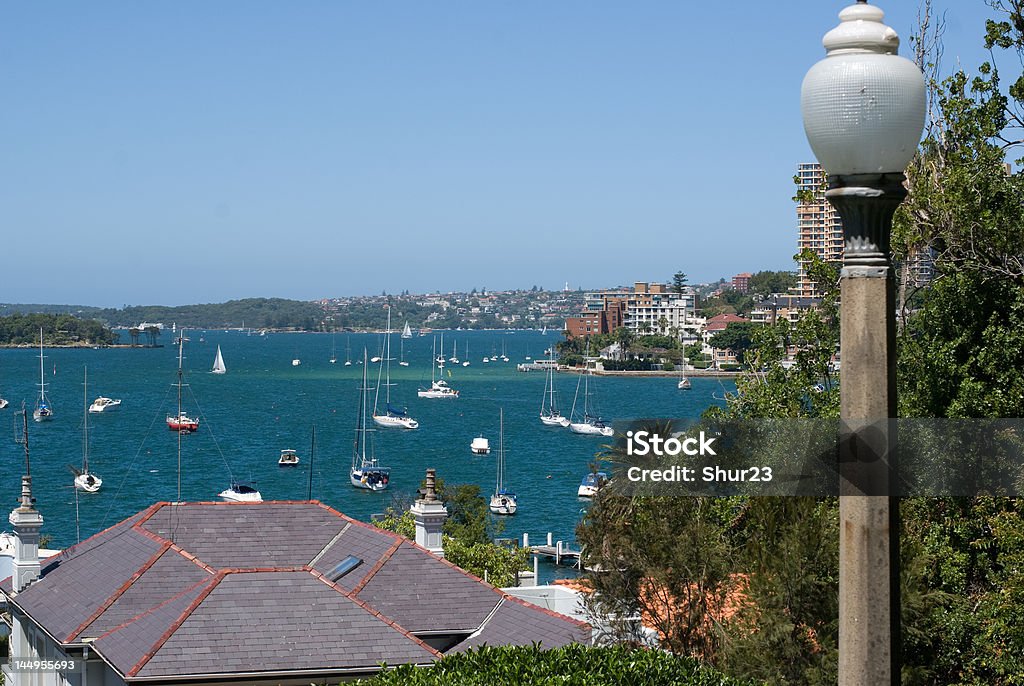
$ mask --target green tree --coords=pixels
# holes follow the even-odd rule
[[[738,362],[744,364],[747,352],[754,344],[755,336],[757,332],[757,326],[751,322],[730,322],[725,329],[713,335],[708,343],[714,348],[722,350],[728,349],[734,353]]]
[[[684,272],[680,271],[674,274],[672,278],[672,287],[674,292],[678,294],[683,294],[687,285],[688,277]]]

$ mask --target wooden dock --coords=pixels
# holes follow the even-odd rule
[[[546,544],[540,545],[530,545],[528,532],[523,534],[523,547],[529,549],[534,556],[552,558],[556,564],[567,564],[578,567],[581,555],[581,550],[573,549],[562,541],[553,541],[553,535],[549,532],[547,535],[547,540]]]

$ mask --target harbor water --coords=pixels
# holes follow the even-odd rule
[[[457,399],[418,399],[416,390],[430,385],[433,335],[403,340],[392,334],[392,405],[405,406],[421,425],[417,430],[379,429],[372,435],[376,457],[393,471],[389,490],[376,493],[353,488],[349,482],[364,347],[370,357],[380,354],[381,334],[269,333],[194,330],[186,332],[182,410],[201,419],[198,433],[181,435],[181,498],[188,501],[214,500],[235,479],[256,483],[265,500],[306,500],[312,482],[312,497],[364,522],[393,504],[408,506],[429,466],[449,484],[473,483],[486,495],[494,490],[499,408],[504,408],[505,483],[519,494],[518,514],[505,518],[502,537],[519,538],[526,531],[538,542],[550,531],[555,539],[570,542],[589,502],[576,496],[577,487],[607,439],[544,426],[538,420],[546,373],[517,371],[515,364],[542,357],[561,337],[533,331],[445,331],[445,380],[460,393]],[[30,420],[40,378],[39,348],[0,349],[0,395],[11,402],[0,414],[0,490],[12,508],[19,493],[24,456],[17,413],[23,400],[28,408],[33,491],[53,548],[67,547],[156,502],[178,499],[178,434],[166,428],[165,417],[177,411],[177,348],[168,329],[157,348],[45,348],[42,373],[56,418],[39,424]],[[592,377],[592,399],[603,417],[613,421],[650,417],[694,417],[735,389],[731,380],[693,378],[691,391],[678,390],[675,378]],[[99,493],[75,493],[71,468],[81,466],[83,452],[84,374],[88,367],[88,402],[101,395],[124,400],[116,412],[89,415],[89,469],[104,480]],[[578,374],[560,373],[555,376],[560,411],[568,416],[577,386]],[[276,461],[284,448],[296,449],[301,459],[298,468],[281,468]],[[479,434],[488,438],[493,451],[487,456],[472,455],[468,446]],[[222,375],[209,373],[219,344],[228,370]],[[316,454],[310,470],[311,433],[316,424]],[[378,364],[368,368],[369,385],[377,386]],[[448,362],[454,341],[460,364]],[[398,365],[402,345],[408,366]]]

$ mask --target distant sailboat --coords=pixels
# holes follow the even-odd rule
[[[346,340],[346,360],[343,366],[351,366],[352,364],[351,358],[350,335]]]
[[[406,408],[398,408],[391,405],[390,398],[390,387],[396,384],[391,383],[390,370],[391,359],[390,342],[390,307],[387,318],[387,328],[385,334],[383,357],[380,361],[376,391],[374,401],[373,420],[377,425],[388,428],[416,429],[419,425],[417,421],[410,416]],[[378,404],[381,386],[382,375],[384,376],[385,402],[383,412],[378,411]]]
[[[368,397],[370,389],[367,383],[367,354],[364,347],[362,382],[360,390],[360,399],[357,417],[356,435],[353,447],[352,463],[350,473],[350,481],[352,485],[358,488],[374,491],[380,491],[387,488],[390,480],[390,468],[380,466],[374,452],[372,443],[369,439],[370,434],[375,431],[369,424],[369,401]]]
[[[199,427],[199,420],[191,418],[182,409],[183,366],[182,368],[183,356],[183,343],[185,339],[183,329],[181,334],[177,339],[179,350],[178,359],[177,382],[177,415],[167,415],[166,422],[169,430],[175,431],[181,434],[189,433],[197,431]],[[180,450],[180,440],[179,442],[179,452]]]
[[[225,374],[227,370],[223,359],[220,346],[218,345],[216,354],[211,373],[218,374]]]
[[[573,405],[569,428],[573,433],[591,435],[599,435],[609,437],[614,434],[613,428],[607,425],[604,421],[596,412],[590,402],[590,380],[592,373],[591,363],[586,361],[586,370],[579,379]],[[577,418],[576,410],[581,384],[583,388],[582,419],[578,421],[573,421]]]
[[[53,410],[46,396],[46,388],[44,367],[43,344],[43,331],[40,327],[40,394],[33,412],[33,419],[37,422],[49,421],[53,419]]]
[[[489,508],[492,513],[504,515],[514,515],[517,510],[517,497],[515,493],[504,485],[505,454],[503,444],[503,410],[499,410],[499,445],[497,463],[497,471],[496,488],[490,499]]]
[[[557,408],[556,401],[556,393],[554,385],[554,374],[556,367],[553,356],[550,356],[544,393],[540,411],[540,420],[544,425],[553,426],[567,427],[570,422],[569,418],[562,416]]]
[[[74,487],[79,490],[90,493],[94,493],[99,491],[102,484],[102,479],[98,476],[90,472],[88,460],[89,441],[88,434],[88,405],[89,407],[87,384],[87,367],[84,373],[84,400],[83,447],[83,459],[81,471],[72,470],[75,474],[74,483]]]
[[[334,365],[337,361],[336,350],[335,340],[335,336],[332,332],[332,351],[331,356],[329,362]]]
[[[408,339],[412,338],[412,331],[407,320],[402,331],[401,336],[402,339]]]
[[[437,350],[436,339],[432,355],[435,361],[432,365],[432,380],[430,389],[419,389],[418,396],[422,398],[458,398],[458,391],[451,388],[443,378],[443,356],[438,357]],[[443,348],[443,333],[440,341]],[[437,371],[441,371],[440,379],[438,378]]]

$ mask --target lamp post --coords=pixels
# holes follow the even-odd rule
[[[905,196],[903,171],[917,149],[925,117],[924,77],[913,63],[897,55],[899,39],[895,31],[883,24],[884,12],[862,0],[840,12],[841,24],[823,37],[827,55],[809,70],[802,85],[801,102],[805,129],[811,148],[828,175],[827,199],[835,206],[843,222],[844,256],[841,277],[841,412],[840,471],[839,686],[876,686],[900,683],[899,518],[898,501],[890,492],[890,449],[894,439],[889,420],[896,416],[894,275],[889,256],[892,215]]]

